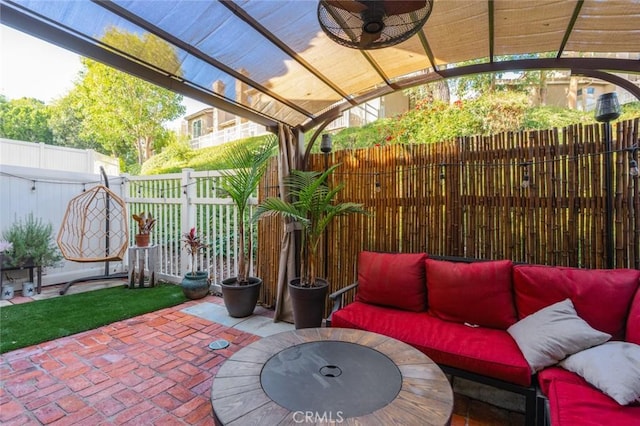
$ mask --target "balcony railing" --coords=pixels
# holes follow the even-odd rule
[[[254,136],[262,135],[268,133],[265,127],[255,123],[247,122],[238,126],[234,126],[216,131],[190,140],[190,144],[193,149],[199,149],[223,144],[229,142]]]

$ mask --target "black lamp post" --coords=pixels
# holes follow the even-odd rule
[[[616,92],[601,94],[597,101],[595,112],[595,119],[599,122],[604,123],[605,165],[606,216],[605,231],[605,247],[607,259],[606,264],[608,269],[614,269],[614,263],[613,214],[614,195],[613,193],[612,146],[612,138],[610,121],[619,117],[621,111]]]
[[[324,154],[324,159],[325,165],[324,163],[325,172],[328,168],[328,154],[331,153],[332,149],[332,138],[331,134],[323,134],[322,137],[320,147],[321,152]]]
[[[332,138],[331,134],[323,134],[321,139],[320,150],[324,155],[324,170],[327,171],[328,167],[328,156],[332,149]],[[324,278],[326,279],[328,275],[328,252],[329,254],[328,245],[328,236],[327,229],[325,229],[323,238],[324,240]]]
[[[320,142],[320,150],[324,155],[324,171],[326,172],[329,167],[329,154],[333,148],[333,145],[331,141],[331,136],[328,132],[322,135],[322,139]],[[329,260],[328,262],[329,254],[329,239],[327,235],[327,231],[325,228],[323,237],[324,243],[324,276],[326,279],[329,274]]]

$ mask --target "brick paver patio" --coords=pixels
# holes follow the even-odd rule
[[[3,354],[0,365],[0,423],[4,425],[99,425],[106,424],[129,425],[214,425],[210,396],[212,380],[221,364],[232,354],[261,337],[180,312],[184,308],[206,301],[222,305],[222,299],[209,295],[206,299],[193,301],[53,341]],[[498,409],[490,405],[456,395],[456,406],[451,425],[496,425],[523,424],[523,416]],[[231,344],[227,349],[215,351],[208,348],[208,343],[220,338],[227,339]],[[256,311],[268,316],[271,312],[258,307]]]
[[[222,362],[233,353],[260,337],[179,312],[199,300],[165,309],[43,344],[3,354],[0,369],[3,385],[0,391],[0,423],[7,425],[37,425],[41,424],[62,425],[112,424],[127,425],[154,424],[185,424],[208,425],[213,424],[210,394],[212,378]],[[207,345],[216,338],[226,338],[231,344],[226,350],[212,351]],[[206,300],[219,303],[219,298],[209,296]]]

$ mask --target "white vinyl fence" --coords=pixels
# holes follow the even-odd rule
[[[238,213],[230,199],[219,190],[219,183],[222,178],[219,172],[196,172],[186,168],[182,173],[151,176],[108,176],[109,188],[126,202],[129,221],[129,245],[133,245],[137,226],[131,217],[132,213],[149,212],[158,220],[151,234],[151,243],[160,245],[160,278],[174,283],[181,282],[183,275],[191,269],[190,257],[182,245],[182,235],[194,227],[209,247],[197,256],[196,269],[208,271],[213,284],[219,284],[223,279],[237,275],[237,245]],[[44,222],[52,224],[55,240],[60,229],[69,201],[86,190],[102,182],[101,174],[87,174],[2,165],[0,169],[0,233],[9,227],[14,221],[23,220],[31,213]],[[44,269],[43,285],[61,284],[76,279],[104,275],[105,262],[81,263],[63,260],[57,267]],[[126,271],[127,258],[122,261],[109,263],[109,274]],[[9,277],[23,278],[21,273],[8,270]],[[250,200],[250,215],[257,202],[257,197]],[[252,270],[255,257],[255,247],[251,265]]]
[[[183,245],[182,236],[193,228],[208,245],[207,249],[197,255],[195,270],[207,270],[213,284],[219,284],[224,279],[237,275],[237,251],[238,213],[230,198],[226,197],[220,189],[221,174],[216,171],[195,172],[191,169],[184,169],[181,173],[151,176],[124,176],[125,188],[125,198],[130,214],[143,212],[151,213],[157,222],[151,234],[151,244],[160,245],[160,278],[177,283],[191,267],[191,259]],[[250,199],[249,217],[253,212],[253,208],[257,203],[257,197]],[[137,226],[133,220],[130,225],[131,236],[137,232]],[[248,224],[247,229],[254,235],[255,230]],[[255,257],[255,246],[251,264],[252,271]]]
[[[15,221],[24,220],[31,214],[36,218],[41,219],[43,223],[52,225],[55,240],[60,229],[69,201],[76,196],[98,184],[103,183],[100,174],[78,173],[62,171],[13,166],[2,164],[0,168],[0,234],[12,225]],[[63,260],[58,266],[44,269],[43,285],[59,284],[76,279],[104,274],[105,264],[101,262],[81,263]],[[122,197],[122,178],[117,176],[109,176],[110,190]],[[109,262],[109,273],[122,272],[124,267],[122,262]],[[17,271],[4,271],[5,278],[23,280],[24,273]]]
[[[19,141],[4,138],[0,138],[0,164],[4,165],[73,172],[80,173],[99,174],[101,165],[108,175],[118,175],[120,172],[118,159],[107,156],[90,149],[78,149],[32,142]]]

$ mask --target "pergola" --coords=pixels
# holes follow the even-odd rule
[[[86,0],[26,1],[0,0],[2,23],[80,54],[112,66],[176,92],[274,129],[281,124],[304,132],[335,119],[343,111],[371,99],[402,89],[442,79],[470,74],[510,70],[557,69],[610,81],[640,98],[640,87],[613,73],[640,73],[640,0],[435,0],[431,15],[422,29],[406,41],[392,47],[367,51],[347,48],[334,43],[319,27],[317,12],[318,1],[309,0],[207,1]],[[135,34],[145,41],[145,49],[104,38],[107,31],[114,30]],[[156,50],[158,39],[168,46],[174,57],[169,61]],[[235,90],[239,81],[246,90]]]
[[[572,74],[598,78],[618,85],[640,99],[640,87],[615,73],[640,73],[640,0],[434,0],[432,13],[421,30],[404,42],[384,49],[361,50],[344,47],[331,40],[320,27],[317,13],[318,1],[308,0],[165,1],[135,0],[0,0],[0,22],[84,56],[109,65],[186,96],[266,126],[280,135],[279,171],[286,176],[292,168],[304,167],[304,132],[316,129],[306,148],[307,153],[322,129],[346,110],[369,100],[403,89],[447,78],[487,72],[548,69],[569,70]],[[289,234],[284,243],[279,270],[276,316],[282,314],[281,297],[289,278],[293,278],[293,240]],[[136,35],[144,43],[127,43],[127,37],[108,37],[114,33]],[[286,196],[285,188],[280,189],[281,196]]]

